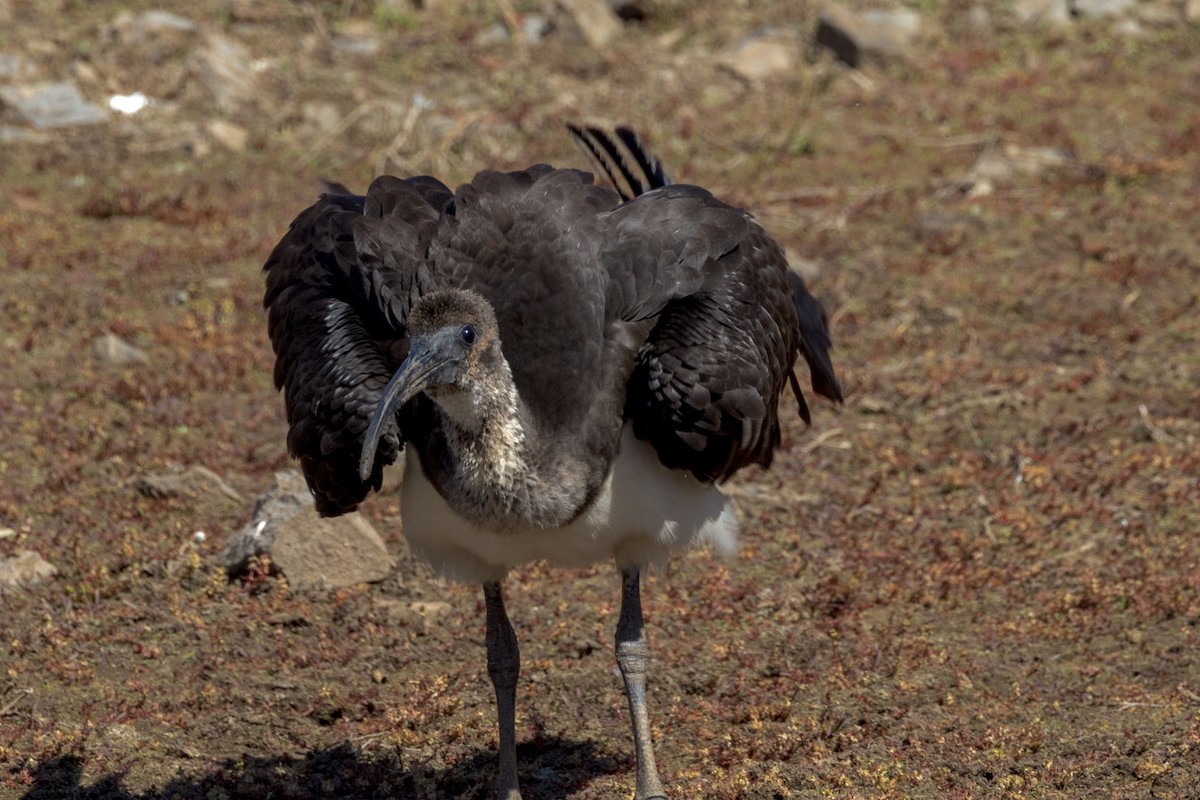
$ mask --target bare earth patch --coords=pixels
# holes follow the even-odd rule
[[[225,544],[288,458],[261,303],[263,258],[326,177],[362,190],[377,171],[437,174],[453,184],[481,169],[583,163],[562,131],[566,121],[626,122],[640,131],[675,176],[752,210],[784,244],[829,309],[846,406],[814,405],[812,430],[791,419],[773,470],[740,475],[729,487],[743,509],[744,547],[733,562],[695,552],[649,580],[644,602],[654,662],[650,700],[662,773],[673,798],[1194,798],[1200,774],[1200,30],[1176,3],[1139,2],[1136,16],[1025,22],[996,3],[916,2],[921,28],[905,56],[846,70],[812,43],[818,7],[801,2],[649,1],[599,50],[559,26],[534,42],[512,42],[504,23],[553,29],[540,3],[162,3],[197,28],[167,19],[148,46],[116,11],[148,3],[62,3],[54,15],[0,1],[0,83],[73,80],[90,103],[141,90],[156,101],[132,117],[38,131],[10,107],[0,107],[0,559],[33,550],[58,571],[0,592],[0,797],[147,800],[154,798],[489,797],[495,776],[496,725],[484,658],[482,592],[439,582],[404,549],[395,480],[365,508],[398,564],[383,583],[300,592],[263,564],[231,582],[220,561]],[[629,797],[634,760],[611,640],[620,586],[612,567],[573,572],[534,565],[510,577],[508,605],[524,654],[517,717],[521,777],[529,799]],[[729,66],[750,58],[764,30],[769,46],[746,75]],[[155,490],[154,475],[202,475]],[[137,353],[100,345],[110,333]]]

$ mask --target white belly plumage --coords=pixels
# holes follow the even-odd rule
[[[404,533],[414,553],[431,564],[438,573],[454,579],[479,583],[501,579],[512,567],[538,559],[564,566],[581,566],[612,557],[621,566],[665,563],[674,554],[704,542],[727,554],[735,550],[738,528],[734,504],[714,485],[702,483],[686,472],[664,469],[651,445],[636,439],[628,425],[622,431],[619,454],[608,477],[592,505],[569,525],[554,529],[527,528],[500,533],[474,525],[452,510],[426,477],[413,447],[407,448],[401,510]]]

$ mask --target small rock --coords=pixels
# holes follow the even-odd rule
[[[37,129],[47,129],[92,124],[107,121],[109,117],[103,108],[84,100],[73,83],[54,82],[15,86],[0,86],[0,101],[12,108]]]
[[[428,633],[431,625],[450,613],[452,607],[449,603],[438,601],[403,601],[386,599],[380,602],[390,622],[395,625],[413,630],[419,633]]]
[[[354,27],[348,27],[330,37],[330,49],[336,58],[371,58],[378,55],[382,49],[382,40],[373,30]]]
[[[224,481],[219,475],[200,465],[193,465],[186,468],[168,472],[135,476],[131,481],[132,487],[144,496],[154,499],[160,499],[181,496],[195,496],[207,491],[214,490],[236,502],[242,502],[242,496]]]
[[[148,363],[148,359],[142,350],[128,343],[113,333],[108,333],[94,340],[92,344],[92,352],[94,357],[104,363],[112,365],[121,365],[144,364]]]
[[[432,618],[436,618],[444,616],[451,610],[451,605],[443,601],[413,601],[408,605],[413,611],[426,617]]]
[[[908,9],[874,9],[858,12],[852,12],[836,7],[823,10],[819,16],[815,37],[816,43],[829,49],[842,61],[852,67],[858,68],[868,61],[883,63],[909,58],[914,43],[921,32],[921,18],[916,12]]]
[[[807,283],[815,282],[820,276],[821,272],[821,265],[817,262],[813,260],[795,256],[790,256],[788,259],[791,270],[795,272]]]
[[[1013,11],[1020,22],[1027,25],[1046,24],[1055,27],[1062,27],[1070,24],[1072,20],[1070,0],[1016,0],[1013,5]]]
[[[966,19],[966,26],[968,31],[978,34],[983,34],[992,30],[992,18],[986,5],[980,2],[976,2],[971,5],[967,12]]]
[[[149,10],[136,15],[128,10],[118,14],[105,32],[104,46],[119,51],[121,60],[126,63],[161,64],[182,52],[192,44],[199,31],[197,24],[192,20],[177,14],[160,10]]]
[[[241,153],[245,151],[249,137],[249,133],[245,128],[224,120],[215,119],[208,122],[205,128],[210,138],[232,152]]]
[[[1122,15],[1131,10],[1135,4],[1133,0],[1072,0],[1071,9],[1076,16],[1106,17]]]
[[[754,36],[748,38],[721,54],[719,58],[720,64],[744,80],[751,82],[760,81],[791,72],[795,68],[796,60],[795,46],[791,43],[775,37],[763,36]]]
[[[501,22],[497,22],[478,33],[474,40],[475,44],[481,46],[488,46],[497,45],[511,41],[511,36],[506,26]]]
[[[235,573],[242,570],[254,555],[267,553],[295,590],[332,589],[385,579],[395,564],[383,541],[364,517],[356,513],[334,518],[321,518],[315,510],[312,497],[301,475],[293,470],[276,473],[273,486],[258,500],[250,522],[231,537],[223,559],[227,569]]]
[[[622,32],[621,21],[606,0],[557,0],[556,7],[564,22],[556,26],[557,29],[568,30],[572,29],[593,49],[603,49]]]
[[[228,0],[227,6],[231,18],[236,21],[255,23],[278,22],[286,21],[291,13],[290,4],[281,0]]]
[[[304,103],[300,109],[303,123],[307,128],[317,133],[323,133],[333,130],[341,123],[345,116],[335,103],[314,101]]]
[[[869,396],[863,398],[859,401],[858,410],[865,415],[877,415],[890,413],[891,407],[887,401],[879,398]]]
[[[254,97],[256,90],[256,80],[247,51],[242,45],[222,35],[211,33],[206,36],[203,44],[194,54],[191,70],[205,88],[221,111],[232,111],[247,103]]]
[[[21,587],[31,585],[58,574],[58,570],[51,564],[43,559],[37,552],[28,550],[21,550],[11,557],[0,559],[0,587]]]
[[[1184,6],[1184,16],[1187,21],[1191,23],[1195,23],[1200,22],[1200,0],[1187,0]]]
[[[522,35],[527,42],[534,43],[540,42],[554,31],[554,24],[548,17],[538,14],[529,14],[524,16],[521,23]]]
[[[28,62],[19,56],[7,53],[0,53],[0,82],[7,83],[29,78],[33,72]]]
[[[971,236],[985,227],[978,217],[967,214],[939,212],[928,212],[918,216],[914,224],[914,235],[932,252],[947,255],[959,249]]]

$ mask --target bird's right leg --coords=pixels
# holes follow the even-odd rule
[[[489,674],[495,690],[499,732],[499,760],[498,797],[502,800],[521,800],[518,784],[515,736],[515,697],[520,665],[518,643],[504,606],[500,583],[497,581],[483,584],[486,608],[486,645]]]
[[[622,596],[616,635],[616,658],[625,683],[635,745],[636,767],[636,786],[634,800],[666,800],[665,792],[656,767],[645,694],[649,657],[649,650],[644,629],[640,595],[640,570],[636,567],[622,568]]]

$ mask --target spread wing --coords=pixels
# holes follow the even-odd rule
[[[781,248],[745,211],[728,206],[698,187],[670,183],[656,160],[644,153],[636,136],[618,128],[619,146],[598,129],[572,130],[572,134],[615,184],[631,187],[632,199],[605,216],[600,258],[612,277],[607,301],[610,319],[656,319],[639,352],[636,367],[627,387],[625,413],[638,437],[652,442],[665,466],[689,470],[702,480],[722,480],[749,463],[768,465],[781,437],[776,406],[785,385],[790,381],[803,420],[810,422],[809,411],[792,370],[797,354],[805,357],[815,392],[840,402],[842,395],[828,353],[831,343],[824,309],[789,266]]]
[[[366,196],[326,194],[296,218],[265,264],[268,330],[276,356],[274,382],[283,389],[289,425],[288,450],[300,463],[321,514],[334,515],[353,510],[372,488],[380,488],[383,467],[395,461],[402,444],[395,426],[385,434],[370,482],[360,482],[356,472],[363,438],[380,395],[402,358],[406,344],[404,322],[411,305],[435,283],[424,258],[428,243],[453,196],[443,184],[430,178],[380,178],[371,185]]]

